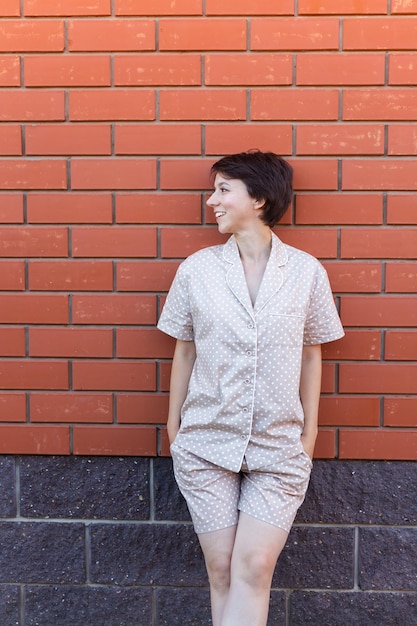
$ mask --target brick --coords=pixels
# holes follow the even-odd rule
[[[171,365],[171,361],[167,362],[162,362],[159,364],[160,376],[159,391],[165,392],[169,392],[170,386]]]
[[[76,390],[93,390],[102,391],[114,390],[129,391],[156,391],[156,371],[155,364],[148,362],[126,361],[121,362],[101,361],[84,361],[75,361],[73,364],[73,388]]]
[[[71,174],[72,188],[77,190],[126,189],[152,189],[156,187],[156,159],[144,159],[134,158],[84,159],[73,158],[71,165]]]
[[[298,11],[299,15],[332,14],[340,15],[347,14],[387,14],[387,5],[386,0],[355,0],[353,3],[352,0],[338,0],[336,5],[333,0],[298,0]]]
[[[343,162],[342,179],[342,189],[352,190],[356,189],[385,190],[410,190],[417,189],[417,181],[414,177],[415,164],[412,160],[400,159],[390,159],[385,161],[369,160],[352,160]]]
[[[194,227],[196,228],[180,228],[176,229],[164,228],[161,229],[161,256],[164,258],[183,258],[202,248],[226,242],[226,238],[218,233],[217,229],[204,227],[202,228]]]
[[[336,592],[332,591],[295,591],[291,594],[291,613],[294,624],[308,624],[308,622],[322,626],[335,626],[335,618],[339,624],[359,623],[369,617],[375,623],[407,623],[409,616],[414,610],[415,603],[414,594],[397,592],[392,593],[386,592],[375,592],[369,593],[365,592],[349,591]],[[387,560],[387,564],[392,562]]]
[[[72,191],[69,193],[32,193],[27,195],[27,221],[30,223],[73,224],[82,223],[112,223],[112,200],[111,193],[84,193]]]
[[[3,0],[0,9],[0,16],[5,17],[16,17],[20,16],[20,0]]]
[[[278,236],[287,244],[301,249],[319,258],[337,258],[337,229],[312,228],[296,229],[282,227],[277,230]]]
[[[165,335],[155,328],[148,328],[128,329],[124,328],[116,330],[116,357],[121,358],[172,358],[175,346],[175,340],[171,337]]]
[[[25,598],[25,618],[33,623],[64,624],[70,612],[73,623],[86,624],[98,624],[105,623],[117,616],[117,620],[121,623],[129,624],[132,615],[143,624],[150,623],[151,619],[152,593],[150,588],[119,588],[115,586],[99,587],[76,585],[60,585],[56,587],[49,585],[32,585],[27,587],[27,594]],[[104,500],[108,499],[108,492],[104,496],[98,498]]]
[[[185,86],[200,85],[202,80],[201,71],[201,56],[197,54],[169,54],[159,55],[143,53],[137,56],[120,54],[114,56],[114,84],[117,86],[155,85],[170,86],[180,85]]]
[[[330,429],[320,428],[319,431],[314,450],[314,458],[331,459],[336,456],[336,432],[334,429]]]
[[[274,0],[231,0],[226,4],[221,0],[206,0],[206,15],[246,15],[250,16],[259,15],[293,15],[294,11],[294,0],[281,0],[278,5]]]
[[[417,530],[409,528],[360,528],[359,533],[359,584],[361,589],[378,589],[383,590],[387,589],[416,590],[416,577],[413,568],[416,556],[415,542]],[[396,566],[389,565],[389,559],[393,552],[397,555]]]
[[[63,458],[51,457],[32,457],[28,459],[21,459],[20,488],[21,515],[35,519],[48,517],[53,506],[55,519],[73,519],[94,520],[101,519],[146,521],[150,517],[149,495],[150,464],[148,459],[137,459],[105,457],[101,458],[67,457]],[[93,623],[89,613],[87,622]]]
[[[385,53],[376,54],[372,53],[368,54],[346,53],[304,53],[297,55],[296,76],[296,85],[385,85]]]
[[[45,90],[44,91],[14,90],[2,90],[2,121],[7,121],[11,122],[15,121],[22,122],[55,120],[60,121],[65,120],[65,108],[64,95],[62,92]]]
[[[90,0],[87,4],[82,0],[24,0],[24,8],[25,16],[31,16],[35,17],[42,16],[86,16],[90,15],[97,16],[111,15],[111,0]]]
[[[387,200],[387,224],[417,224],[417,216],[415,194],[403,195],[389,194]]]
[[[20,86],[21,82],[20,77],[20,57],[16,55],[5,55],[0,57],[0,87],[16,87]]]
[[[68,253],[68,233],[66,228],[59,227],[55,228],[43,227],[38,228],[10,226],[0,229],[0,256],[15,257],[65,257]]]
[[[289,159],[290,164],[292,164],[294,169],[294,178],[293,185],[296,192],[304,190],[336,190],[338,185],[338,168],[336,159],[307,159],[293,160]]]
[[[105,294],[101,295],[73,295],[73,324],[103,324],[107,325],[118,324],[130,325],[143,324],[155,324],[156,320],[156,300],[155,296],[122,294]]]
[[[415,50],[415,42],[417,34],[417,19],[410,17],[406,20],[399,17],[387,16],[389,17],[370,17],[366,19],[358,18],[347,18],[344,20],[343,33],[343,48],[346,50],[390,50],[394,49],[403,50]]]
[[[341,240],[341,258],[399,258],[406,259],[417,258],[417,249],[416,242],[417,230],[409,228],[397,229],[392,228],[388,229],[382,229],[364,228],[360,230],[347,228],[342,231]]]
[[[210,605],[209,592],[207,588],[172,588],[168,587],[162,591],[158,589],[156,596],[156,602],[157,610],[156,615],[157,623],[164,624],[170,623],[173,626],[180,626],[181,622],[181,615],[184,622],[190,624],[194,623],[206,626],[211,623],[210,614]],[[285,622],[277,622],[285,608],[285,604],[283,600],[280,605],[278,600],[276,604],[270,603],[270,610],[273,614],[277,625]],[[186,607],[186,617],[184,614],[184,607]]]
[[[113,399],[111,393],[93,394],[79,392],[63,393],[30,393],[30,422],[35,423],[41,422],[58,423],[112,423],[113,419]]]
[[[417,155],[417,131],[414,124],[404,125],[388,125],[388,155]]]
[[[31,291],[113,291],[113,266],[111,261],[77,261],[71,260],[67,261],[50,262],[46,261],[30,261],[28,268],[28,284]]]
[[[158,261],[147,261],[117,262],[116,267],[116,271],[117,291],[123,292],[128,291],[168,291],[178,267],[178,262],[166,261],[156,260]]]
[[[250,44],[251,50],[301,50],[337,50],[339,46],[339,20],[335,18],[313,19],[305,19],[294,17],[285,17],[281,18],[252,18],[251,23],[251,33]]]
[[[417,292],[417,263],[409,263],[405,262],[397,263],[388,263],[386,265],[386,281],[385,290],[387,293],[404,292],[412,293]]]
[[[43,586],[46,582],[52,585],[66,583],[80,584],[85,582],[85,573],[84,562],[86,557],[84,537],[85,527],[78,523],[68,523],[13,521],[1,523],[0,529],[2,541],[5,545],[1,555],[2,581],[16,581],[29,584],[37,583]],[[49,431],[43,427],[33,427],[34,431],[47,435],[52,439],[55,432],[57,440],[60,432],[69,431],[63,427],[55,427]]]
[[[67,181],[66,164],[64,160],[59,160],[45,159],[41,160],[17,159],[11,159],[0,162],[0,188],[3,189],[67,189]]]
[[[115,227],[98,226],[92,227],[81,227],[73,227],[73,257],[155,257],[157,253],[157,232],[156,228],[148,227],[140,227],[136,228],[119,226]]]
[[[261,53],[256,55],[250,54],[246,55],[245,54],[209,54],[205,55],[205,85],[292,85],[293,62],[291,54]]]
[[[192,121],[209,120],[242,120],[246,119],[246,92],[242,89],[233,89],[223,90],[219,89],[199,90],[182,89],[180,90],[161,90],[160,95],[160,117],[162,121],[188,120]]]
[[[417,13],[417,0],[392,0],[391,11],[392,14],[410,14]]]
[[[382,224],[383,220],[383,199],[382,194],[342,194],[338,193],[334,194],[324,194],[320,193],[314,194],[297,193],[296,198],[296,203],[295,218],[296,224],[320,224],[324,225],[337,224],[355,224],[359,225],[370,224]]]
[[[97,357],[113,357],[113,333],[111,329],[73,328],[29,328],[29,355],[32,357],[72,357],[76,358]]]
[[[21,130],[20,126],[14,125],[8,125],[0,127],[0,155],[5,155],[17,156],[22,154],[22,141]]]
[[[23,207],[23,194],[19,192],[17,193],[0,193],[0,223],[4,224],[9,223],[23,223],[24,218]]]
[[[336,390],[335,385],[335,381],[336,371],[335,364],[324,361],[322,369],[322,374],[321,393],[334,393]]]
[[[164,0],[153,0],[151,5],[139,3],[135,0],[115,0],[115,15],[142,15],[146,16],[153,15],[202,15],[202,4],[201,0],[172,0],[168,3]]]
[[[125,124],[116,124],[115,129],[114,149],[116,154],[129,155],[129,154],[138,155],[162,155],[166,154],[171,155],[182,155],[193,154],[200,155],[201,151],[201,126],[193,124],[176,124],[172,125],[164,124],[155,124],[151,125],[143,124],[139,125]]]
[[[25,85],[31,87],[52,87],[59,86],[63,87],[67,86],[71,87],[84,86],[110,86],[110,56],[93,56],[79,55],[75,56],[51,55],[34,56],[25,57],[24,67]]]
[[[360,121],[373,120],[391,121],[414,120],[417,103],[417,91],[409,89],[396,87],[388,87],[384,89],[349,88],[344,91],[343,100],[343,120],[356,120]]]
[[[20,393],[6,392],[4,393],[0,393],[0,422],[26,422],[26,393]]]
[[[158,424],[165,423],[168,415],[168,404],[169,398],[167,394],[149,394],[144,393],[140,394],[118,394],[116,399],[117,403],[117,423],[153,423]]]
[[[381,336],[379,331],[363,330],[347,330],[345,337],[335,342],[328,344],[324,344],[322,351],[324,359],[339,360],[379,360],[381,356]]]
[[[0,265],[0,291],[20,291],[24,290],[26,286],[25,281],[25,266],[24,261],[17,261],[1,260]]]
[[[24,53],[27,52],[62,52],[65,46],[64,37],[64,22],[61,20],[16,20],[11,19],[0,22],[0,52]],[[34,94],[28,94],[29,97]]]
[[[288,155],[292,154],[292,126],[289,124],[247,123],[223,124],[216,124],[207,124],[205,128],[205,143],[207,155],[220,155],[237,153],[248,149],[255,148],[266,151],[272,151],[282,155]]]
[[[273,89],[261,89],[251,92],[251,119],[256,121],[263,120],[292,120],[296,121],[319,120],[336,120],[338,117],[338,92],[335,90],[329,90],[317,89],[313,90],[300,88],[296,90],[282,90],[277,98],[277,91]]]
[[[378,262],[346,262],[338,261],[336,262],[328,262],[324,264],[327,271],[333,292],[342,293],[379,293],[382,288],[382,263]]]
[[[68,389],[68,364],[64,361],[31,361],[13,360],[9,359],[0,363],[0,389],[12,390],[45,389]],[[19,454],[15,451],[7,448],[7,443],[0,436],[0,448],[2,453]],[[9,432],[14,433],[13,429]],[[8,442],[11,443],[11,437]],[[27,434],[30,437],[29,431]]]
[[[385,360],[394,360],[417,361],[417,331],[392,331],[385,331]]]
[[[152,427],[137,426],[133,427],[125,426],[111,426],[107,427],[101,426],[90,427],[84,426],[74,426],[74,454],[89,455],[134,456],[156,456],[156,429]]]
[[[280,556],[280,567],[276,568],[273,578],[273,587],[283,588],[287,579],[289,588],[321,588],[327,589],[332,588],[346,589],[353,587],[353,564],[354,528],[343,528],[309,527],[294,527]],[[336,550],[338,551],[338,559],[332,559],[330,555]],[[327,561],[330,567],[324,566]],[[316,571],[313,563],[317,565]]]
[[[300,155],[327,155],[331,154],[340,155],[348,155],[371,154],[382,155],[384,152],[384,125],[354,125],[356,124],[342,125],[338,124],[337,126],[313,125],[300,125],[297,129],[296,152]]]
[[[26,127],[26,154],[31,155],[110,155],[112,150],[111,145],[111,129],[110,125],[105,125],[81,124],[73,123],[64,125],[52,124],[33,125]]]
[[[416,84],[417,80],[417,53],[399,53],[391,52],[389,56],[389,85],[408,85],[412,86]]]
[[[170,455],[170,445],[168,436],[166,428],[160,428],[159,431],[159,446],[158,455],[162,457],[169,457]]]
[[[384,400],[384,426],[389,427],[417,427],[417,398],[407,397],[386,397]]]
[[[345,426],[374,427],[379,426],[380,420],[380,398],[373,396],[337,396],[335,397],[322,395],[320,399],[319,414],[319,422],[320,426]]]
[[[325,462],[316,462],[305,501],[295,521],[304,524],[342,524],[368,526],[372,525],[401,526],[414,526],[417,518],[417,505],[414,492],[414,481],[415,463],[411,461],[385,462],[364,460],[354,461],[333,460]],[[330,626],[334,626],[334,612],[329,616],[333,621],[327,622]],[[352,620],[340,621],[340,626]],[[395,619],[391,622],[395,624]]]
[[[24,357],[26,353],[25,329],[22,327],[2,327],[0,330],[0,357]]]
[[[392,460],[416,460],[417,438],[417,433],[413,432],[376,429],[372,430],[362,429],[358,431],[341,429],[339,433],[339,459],[369,459]]]
[[[340,392],[345,393],[374,393],[397,394],[415,394],[417,391],[417,364],[389,363],[358,363],[354,364],[342,363],[339,367],[339,374],[340,378],[339,385]],[[355,458],[379,458],[365,455],[361,457],[352,457]],[[402,458],[394,456],[388,458]],[[355,435],[360,437],[361,433]]]
[[[106,523],[92,525],[91,532],[92,568],[92,584],[110,584],[120,586],[139,586],[143,585],[168,586],[178,585],[182,587],[201,586],[206,585],[207,577],[202,554],[198,541],[190,524],[156,524],[151,522],[146,524]],[[165,564],[176,561],[176,573]],[[160,547],[164,545],[165,560],[160,560]]]
[[[69,48],[70,52],[90,51],[105,52],[110,50],[115,51],[122,51],[155,50],[155,22],[152,20],[138,20],[120,19],[104,20],[96,19],[76,20],[69,20],[68,27],[68,34]]]
[[[201,224],[201,195],[197,193],[157,193],[142,193],[138,194],[132,193],[118,193],[116,196],[116,222],[121,223],[144,224],[159,224],[164,223],[179,224],[183,223],[192,224]]]
[[[71,91],[69,95],[69,115],[71,121],[97,121],[130,120],[134,121],[139,120],[151,120],[155,119],[155,95],[153,90],[141,90],[113,89],[108,91],[98,90],[87,90]]]
[[[64,324],[68,323],[68,296],[63,294],[45,295],[47,294],[25,294],[0,294],[0,323],[6,323],[17,324],[21,323],[50,324]]]
[[[210,169],[215,159],[196,159],[198,158],[184,160],[168,158],[161,160],[160,171],[160,181],[161,189],[174,190],[209,190],[212,186],[210,179]]]
[[[417,325],[417,317],[416,296],[380,296],[373,295],[369,296],[341,296],[341,306],[342,322],[347,326],[370,326],[375,327],[382,326],[403,326],[405,327]]]
[[[198,18],[170,19],[160,19],[159,30],[159,45],[161,51],[171,51],[176,50],[180,51],[197,50],[205,51],[218,50],[246,50],[246,20],[237,18],[224,19],[220,18]]]

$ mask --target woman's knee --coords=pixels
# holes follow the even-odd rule
[[[230,588],[231,570],[231,562],[230,555],[225,553],[219,553],[217,554],[213,554],[206,558],[206,566],[210,583],[213,588],[217,590],[222,590]]]
[[[263,588],[270,585],[276,562],[275,556],[261,550],[254,551],[250,551],[241,556],[240,563],[234,564],[234,572],[237,577],[250,586],[256,588]]]

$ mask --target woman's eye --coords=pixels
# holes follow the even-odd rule
[[[225,188],[220,188],[220,191],[223,193],[229,191]]]

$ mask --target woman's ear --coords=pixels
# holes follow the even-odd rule
[[[253,199],[253,203],[255,211],[263,208],[265,204],[265,200],[263,199]]]

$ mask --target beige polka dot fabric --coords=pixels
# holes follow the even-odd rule
[[[233,235],[225,244],[204,249],[192,255],[180,265],[158,323],[159,329],[176,338],[195,341],[197,355],[181,417],[181,427],[175,442],[182,448],[212,463],[235,472],[240,472],[244,458],[249,470],[260,470],[294,457],[303,452],[300,437],[303,427],[303,412],[299,395],[302,346],[328,342],[344,335],[325,270],[315,258],[306,253],[286,245],[273,233],[271,253],[255,304],[251,303],[236,241]]]

